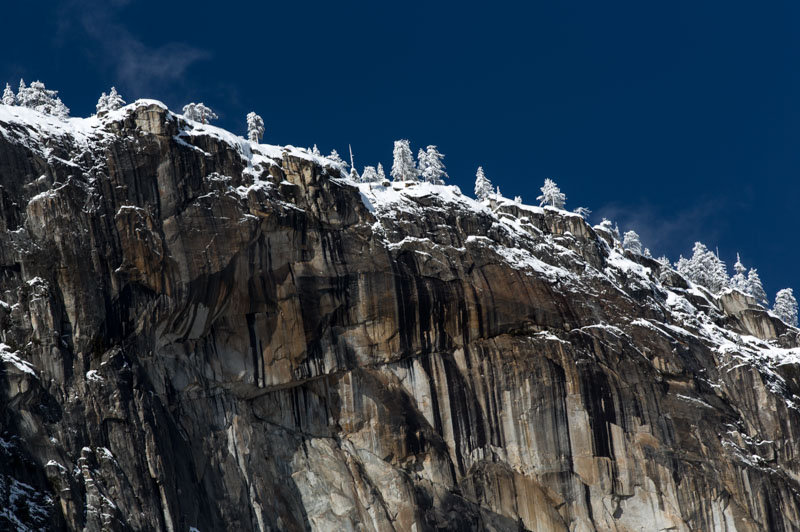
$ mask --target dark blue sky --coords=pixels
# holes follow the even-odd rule
[[[266,119],[266,142],[304,146],[316,143],[323,152],[353,146],[358,167],[379,162],[390,167],[393,139],[409,138],[414,150],[433,142],[444,154],[451,181],[470,193],[478,164],[508,197],[519,194],[532,203],[544,178],[552,177],[567,195],[567,207],[589,206],[594,224],[604,215],[638,231],[654,254],[689,255],[695,239],[718,249],[731,268],[738,250],[746,266],[757,267],[771,298],[784,285],[800,290],[800,239],[797,218],[800,197],[800,5],[796,2],[529,2],[360,2],[243,2],[112,0],[76,0],[69,2],[12,2],[2,6],[0,80],[39,79],[57,90],[76,116],[90,115],[100,92],[115,84],[129,102],[138,97],[158,98],[177,110],[188,101],[203,101],[220,115],[219,125],[244,134],[246,113],[254,109]]]

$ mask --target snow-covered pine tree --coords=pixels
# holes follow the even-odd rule
[[[126,103],[113,85],[107,97],[107,111],[114,111],[119,109],[126,104]]]
[[[355,167],[353,165],[350,170],[349,176],[352,181],[356,182],[356,183],[361,181],[361,179]]]
[[[196,110],[197,104],[193,103],[190,103],[185,105],[182,110],[184,117],[188,120],[199,121],[199,119]]]
[[[311,150],[312,155],[319,156],[321,156],[320,150],[318,148],[316,144],[314,144],[312,149]]]
[[[748,273],[746,288],[747,286],[747,293],[754,297],[758,303],[766,308],[768,305],[768,299],[759,276],[756,269],[751,268]]]
[[[689,273],[692,268],[689,259],[687,259],[680,254],[678,261],[674,265],[674,269],[685,277],[689,278],[690,274]]]
[[[218,116],[210,108],[206,106],[202,103],[197,105],[196,110],[199,115],[201,123],[205,124],[210,122],[212,120],[218,119]]]
[[[495,192],[494,193],[497,197],[501,198],[503,197],[500,188],[498,184],[495,188]]]
[[[644,257],[651,259],[653,258],[651,251],[647,248],[645,247],[642,253]]]
[[[516,203],[523,204],[522,197],[518,195],[514,197],[514,202]]]
[[[96,114],[101,115],[107,112],[108,100],[108,95],[104,92],[102,92],[96,104]]]
[[[728,287],[730,282],[726,264],[720,259],[718,255],[710,251],[707,258],[711,275],[711,284],[710,288],[716,293],[719,293]]]
[[[115,87],[112,87],[110,93],[107,95],[104,91],[101,95],[96,105],[96,113],[101,116],[111,111],[115,111],[125,105],[126,103],[118,93]]]
[[[747,293],[747,279],[746,274],[747,270],[741,262],[739,254],[737,252],[737,260],[733,267],[735,272],[730,281],[730,287],[737,290]]]
[[[258,143],[263,137],[265,129],[263,118],[254,112],[247,113],[246,119],[248,135],[248,140]]]
[[[433,145],[428,145],[425,152],[420,149],[418,157],[419,170],[422,180],[430,183],[439,185],[444,184],[443,178],[449,177],[446,172],[444,164],[442,162],[444,155],[438,152],[437,147]]]
[[[410,146],[409,140],[398,140],[394,142],[393,157],[393,164],[390,174],[395,181],[409,181],[416,180],[418,173],[417,169]]]
[[[2,103],[6,105],[16,105],[16,98],[13,91],[8,83],[7,83],[4,90],[2,97]]]
[[[669,274],[672,270],[672,265],[668,257],[664,255],[655,260],[660,264],[659,276],[659,280],[664,283],[669,276]]]
[[[606,218],[603,218],[601,222],[598,225],[599,228],[613,235],[614,231],[613,222]]]
[[[30,87],[25,87],[24,81],[20,80],[20,88],[17,95],[17,104],[24,107],[30,108],[42,113],[57,117],[63,120],[69,116],[69,110],[57,96],[58,91],[46,89],[44,83],[37,81],[31,83]]]
[[[585,207],[579,207],[573,210],[573,212],[577,214],[583,218],[588,218],[592,211],[589,209]]]
[[[624,233],[623,240],[623,249],[628,250],[636,254],[642,254],[642,246],[639,235],[635,231],[631,230]]]
[[[479,166],[476,173],[476,178],[474,191],[477,201],[486,201],[492,193],[493,189],[492,183],[490,181],[485,175],[483,168]]]
[[[778,291],[776,295],[773,311],[776,315],[786,323],[797,328],[798,324],[798,303],[796,299],[793,295],[793,290],[790,288],[785,288]]]
[[[384,169],[381,163],[378,163],[377,168],[377,181],[382,183],[382,182],[386,181],[386,177]]]
[[[693,282],[706,288],[715,293],[719,292],[729,285],[729,280],[725,263],[720,259],[703,244],[700,242],[696,242],[693,249],[693,256],[688,260],[681,257],[676,266],[677,271]]]
[[[544,185],[540,188],[542,194],[536,198],[540,203],[541,206],[548,205],[555,207],[559,209],[563,209],[565,204],[566,196],[560,190],[554,181],[550,179],[545,179]]]
[[[347,169],[348,165],[340,156],[337,151],[338,150],[333,149],[327,157],[330,161],[341,168],[345,170]]]
[[[183,114],[186,119],[205,124],[211,120],[218,119],[218,116],[208,107],[201,103],[190,103],[183,107]]]
[[[374,166],[365,166],[362,173],[361,178],[361,182],[370,183],[377,182],[379,179],[378,174]]]

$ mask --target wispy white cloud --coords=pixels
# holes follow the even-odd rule
[[[177,81],[181,80],[193,64],[211,56],[207,51],[179,42],[168,42],[154,46],[147,45],[128,28],[120,19],[120,11],[135,0],[72,0],[66,4],[62,11],[60,34],[62,38],[71,35],[75,32],[81,32],[97,45],[89,51],[93,58],[106,64],[114,70],[115,81],[135,96],[151,96],[167,89]]]
[[[691,252],[693,241],[702,241],[713,249],[720,236],[721,228],[718,223],[723,212],[730,207],[724,198],[707,198],[684,208],[670,212],[665,212],[663,207],[650,204],[642,204],[635,207],[612,204],[596,210],[591,217],[597,221],[606,218],[619,224],[621,231],[634,230],[640,235],[643,245],[651,249],[654,254],[666,254],[674,261],[680,253],[685,255]]]

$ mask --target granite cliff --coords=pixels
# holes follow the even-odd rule
[[[354,184],[334,164],[303,149],[252,144],[223,130],[185,120],[155,101],[140,101],[100,118],[59,121],[22,108],[0,107],[0,528],[24,530],[283,530],[800,531],[800,351],[798,334],[737,290],[712,295],[654,261],[622,250],[611,234],[566,211],[526,206],[500,198],[480,205],[451,187],[416,184]]]

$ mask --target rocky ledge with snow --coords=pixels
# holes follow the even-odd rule
[[[261,145],[172,113],[157,101],[140,101],[97,118],[57,120],[23,108],[0,106],[0,526],[8,528],[94,530],[620,530],[797,530],[800,526],[800,358],[798,333],[737,290],[713,295],[657,261],[624,250],[609,232],[563,210],[527,206],[495,196],[479,204],[454,187],[415,183],[352,183],[336,163],[298,148]]]

